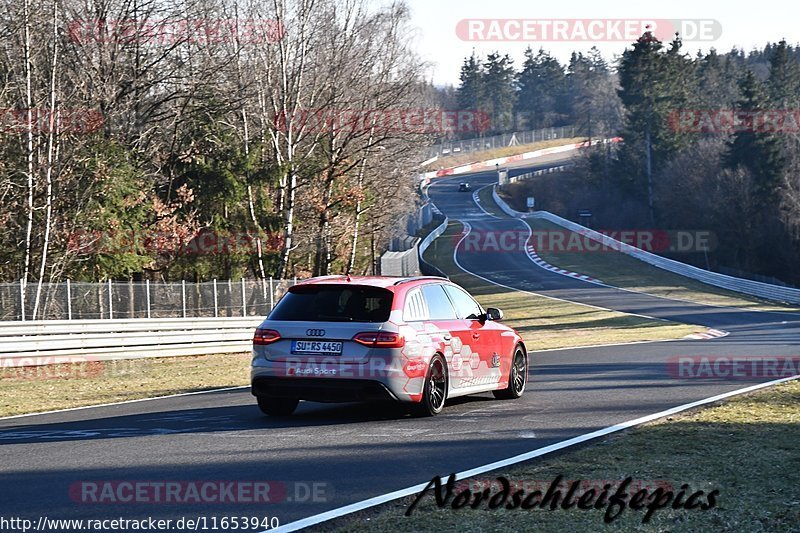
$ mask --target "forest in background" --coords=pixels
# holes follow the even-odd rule
[[[526,51],[523,64],[517,70],[508,56],[492,53],[482,60],[474,54],[463,61],[459,86],[439,89],[439,101],[456,109],[479,109],[491,116],[494,134],[575,123],[588,137],[623,136],[624,142],[614,154],[602,149],[586,155],[563,187],[554,178],[545,180],[550,187],[532,186],[559,213],[576,221],[578,208],[592,210],[594,227],[608,229],[712,230],[718,243],[708,257],[689,258],[703,268],[709,265],[741,274],[767,275],[800,287],[800,49],[782,40],[748,52],[736,49],[727,52],[687,53],[679,36],[667,44],[646,33],[609,63],[595,50],[574,53],[565,66],[544,49]],[[754,125],[729,126],[733,111],[755,120]],[[772,122],[757,122],[773,111]]]
[[[626,139],[618,153],[591,153],[582,163],[577,189],[599,216],[595,227],[710,229],[719,236],[713,264],[800,282],[800,193],[797,132],[702,133],[674,131],[674,111],[684,109],[797,109],[800,105],[800,51],[782,41],[759,50],[689,55],[678,39],[666,44],[646,35],[609,62],[595,50],[576,52],[565,66],[544,50],[528,51],[519,70],[507,56],[467,57],[458,87],[435,87],[427,80],[428,66],[412,51],[413,33],[405,4],[376,7],[365,0],[199,0],[178,4],[148,0],[24,0],[3,5],[0,17],[0,273],[1,281],[27,280],[26,290],[40,293],[37,284],[52,281],[262,279],[346,272],[369,273],[391,237],[404,231],[403,217],[418,205],[414,178],[425,147],[443,138],[467,137],[574,124],[588,137],[621,135]],[[375,118],[408,109],[478,111],[490,119],[478,132],[395,128]],[[352,110],[370,111],[355,123],[340,118]],[[569,191],[559,201],[574,218]],[[312,116],[319,110],[331,110],[336,121]]]
[[[363,0],[260,0],[249,2],[202,0],[175,3],[150,0],[21,0],[0,7],[0,271],[2,281],[26,280],[27,290],[40,292],[39,282],[121,280],[196,280],[306,276],[347,271],[366,274],[417,199],[411,173],[421,160],[417,150],[430,144],[435,132],[394,127],[382,117],[393,109],[433,108],[433,90],[424,80],[424,65],[409,47],[408,9],[401,3],[378,8]]]

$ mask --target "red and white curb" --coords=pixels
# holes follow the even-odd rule
[[[570,271],[552,265],[543,260],[537,253],[534,247],[530,242],[526,242],[525,253],[530,260],[539,267],[552,272],[579,280],[599,284],[603,283],[599,280],[586,275]],[[479,191],[493,185],[490,185],[477,190],[473,194],[473,201],[484,213],[494,218],[500,218],[495,215],[487,211],[481,204],[479,197]],[[530,232],[527,241],[531,241],[532,233],[530,226],[526,225]],[[465,234],[469,232],[465,226]]]
[[[420,175],[421,178],[427,180],[438,177],[449,176],[495,168],[495,165],[502,165],[543,156],[550,155],[583,148],[595,145],[601,143],[618,143],[622,141],[621,136],[608,139],[598,139],[571,144],[564,145],[527,152],[510,156],[500,157],[484,161],[475,162],[459,166],[442,169],[435,171],[430,171]]]
[[[684,337],[684,339],[701,340],[705,340],[715,338],[720,338],[729,335],[729,332],[721,330],[715,329],[710,329],[704,333],[691,334]]]
[[[483,206],[480,200],[479,196],[479,192],[484,189],[492,185],[488,185],[477,190],[473,192],[472,197],[474,202],[481,211],[485,214],[493,218],[500,218],[490,212],[485,208]]]
[[[603,283],[599,280],[586,275],[577,273],[553,266],[542,259],[537,253],[532,245],[528,244],[526,247],[526,254],[532,262],[533,262],[538,266],[546,270],[584,281],[595,283]]]

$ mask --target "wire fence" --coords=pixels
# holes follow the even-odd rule
[[[34,312],[37,284],[29,282],[23,287],[22,283],[0,283],[0,320],[10,321],[39,320],[70,320],[103,319],[266,316],[280,298],[298,280],[235,280],[200,282],[115,282],[93,283],[68,281],[60,283],[43,283],[38,308]]]
[[[580,134],[580,128],[574,126],[563,126],[503,134],[495,136],[451,141],[432,146],[427,149],[427,158],[463,153],[476,152],[510,146],[530,143],[554,139],[572,138]]]

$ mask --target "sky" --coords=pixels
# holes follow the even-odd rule
[[[734,46],[746,50],[785,38],[791,45],[800,42],[800,32],[796,15],[800,15],[800,5],[787,1],[720,1],[682,0],[658,3],[629,0],[602,2],[595,0],[568,0],[541,2],[530,0],[405,0],[411,9],[411,25],[416,28],[414,46],[423,59],[432,63],[429,78],[437,85],[458,85],[461,62],[475,50],[480,59],[495,50],[512,57],[517,68],[522,64],[524,51],[529,45],[535,51],[542,47],[551,52],[562,62],[567,62],[572,51],[587,51],[595,44],[609,61],[621,53],[632,41],[600,42],[588,39],[553,42],[541,42],[541,32],[535,33],[530,41],[480,42],[461,39],[455,31],[461,19],[482,20],[484,36],[491,28],[489,19],[572,20],[576,19],[588,21],[579,25],[586,28],[590,20],[605,21],[611,19],[697,21],[687,23],[686,28],[713,28],[708,21],[715,20],[719,25],[719,36],[709,29],[712,40],[685,40],[683,50],[693,55],[699,50],[706,52],[712,47],[724,53]],[[507,26],[504,35],[513,37],[515,26]]]

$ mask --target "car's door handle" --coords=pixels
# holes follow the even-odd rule
[[[448,333],[446,333],[443,335],[443,339],[446,341],[447,341],[451,340],[452,336]]]
[[[475,332],[471,334],[473,339],[478,339],[480,336],[480,334]]]

